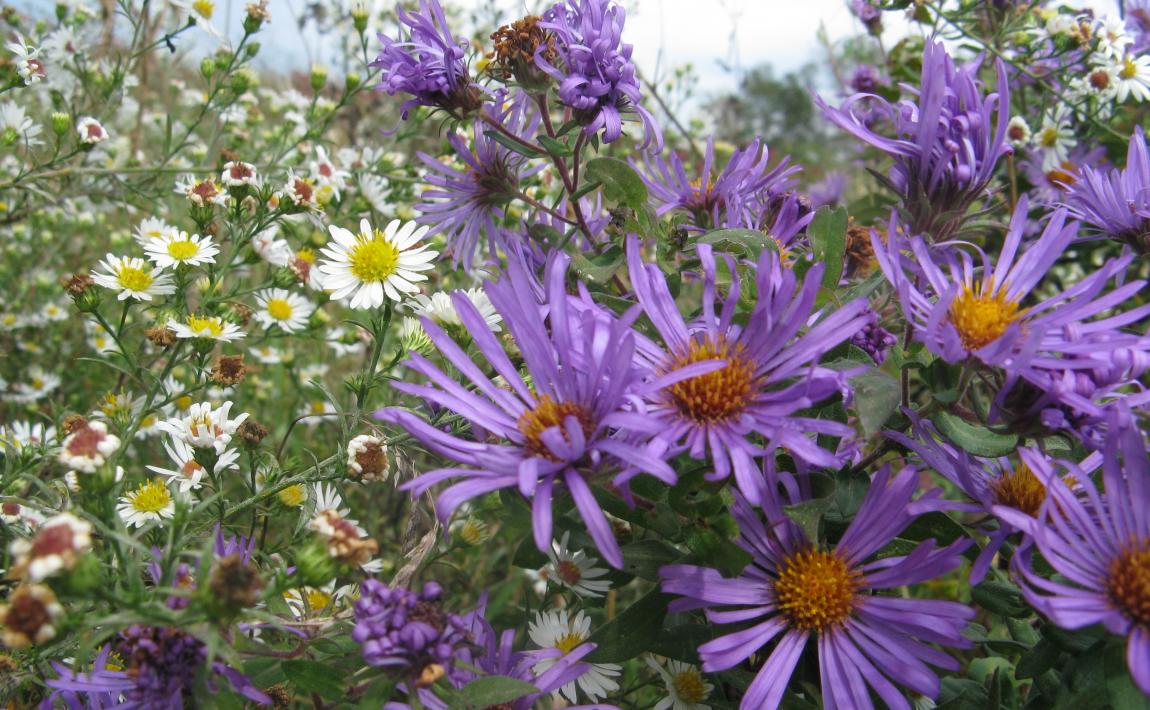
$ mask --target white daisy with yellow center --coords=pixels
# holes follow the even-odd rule
[[[706,681],[697,666],[669,658],[665,667],[652,658],[648,658],[648,664],[660,675],[668,695],[657,702],[652,710],[711,710],[711,706],[703,702],[714,691],[714,686]]]
[[[196,314],[189,314],[182,323],[171,319],[168,323],[168,327],[178,338],[201,338],[227,342],[242,338],[244,334],[238,325],[226,321],[221,317]]]
[[[305,328],[309,318],[316,308],[313,303],[301,295],[277,287],[256,292],[255,296],[259,309],[254,315],[257,321],[267,328],[275,326],[286,332],[294,332]]]
[[[133,235],[136,241],[142,246],[146,246],[154,240],[158,240],[176,232],[176,228],[168,224],[161,219],[149,217],[142,220],[137,226]]]
[[[1136,56],[1128,54],[1116,62],[1113,68],[1116,81],[1114,90],[1116,100],[1120,103],[1124,103],[1131,98],[1140,103],[1150,99],[1150,56]]]
[[[175,293],[175,286],[169,274],[165,273],[162,267],[153,266],[140,257],[118,257],[109,253],[99,264],[103,271],[93,270],[91,277],[96,284],[108,289],[119,292],[117,298],[122,301],[131,298],[144,301],[150,301],[156,296]]]
[[[161,479],[152,479],[120,498],[116,510],[126,526],[139,528],[150,522],[161,522],[174,516],[175,509],[173,496],[165,484]]]
[[[535,619],[529,626],[528,634],[532,642],[542,649],[555,649],[566,655],[587,641],[591,634],[591,620],[580,610],[573,618],[566,609],[538,612]],[[593,704],[619,688],[618,682],[613,679],[621,674],[621,666],[614,664],[592,663],[588,671],[577,679],[566,684],[553,694],[557,697],[561,695],[571,704],[577,704],[577,688],[582,691]],[[547,658],[533,665],[533,670],[538,674],[543,673],[554,665],[559,658]]]
[[[209,264],[214,262],[219,250],[210,237],[174,230],[156,239],[151,240],[143,246],[148,257],[159,267],[172,267],[184,264],[191,265]]]
[[[348,300],[352,309],[368,309],[382,306],[386,298],[399,302],[406,294],[418,293],[417,283],[428,278],[419,273],[433,268],[432,262],[439,252],[427,251],[427,245],[418,245],[430,227],[418,227],[412,222],[403,224],[398,220],[391,221],[384,230],[373,229],[368,220],[363,219],[358,235],[337,226],[329,227],[332,240],[321,252],[327,257],[318,267],[323,288],[336,300]]]
[[[205,466],[197,461],[195,449],[183,440],[175,439],[164,443],[165,450],[176,468],[168,469],[151,465],[146,466],[150,470],[165,477],[168,484],[176,487],[181,494],[202,488],[204,478],[209,472]],[[228,449],[215,460],[213,472],[237,468],[238,452]]]

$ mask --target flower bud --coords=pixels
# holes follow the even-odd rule
[[[326,83],[328,75],[327,68],[320,65],[312,65],[309,79],[311,88],[314,92],[319,93],[324,87]]]
[[[202,59],[200,66],[200,72],[204,79],[210,79],[216,71],[216,64],[214,59],[210,57]]]
[[[71,118],[69,114],[62,112],[53,112],[50,119],[53,132],[60,138],[67,133],[71,126]]]
[[[336,561],[329,555],[323,542],[318,539],[314,539],[302,548],[296,557],[296,575],[302,586],[308,586],[321,587],[334,578],[337,572]]]

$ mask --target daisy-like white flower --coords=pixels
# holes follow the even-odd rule
[[[389,474],[390,466],[387,447],[381,438],[371,435],[358,435],[350,440],[347,446],[347,465],[349,470],[358,480],[367,481],[385,480]]]
[[[222,206],[227,206],[228,196],[220,184],[211,179],[197,179],[193,176],[187,176],[176,184],[175,192],[183,195],[193,204],[200,207],[215,205]]]
[[[598,579],[606,574],[608,569],[596,567],[597,559],[589,556],[582,549],[572,551],[569,546],[570,531],[565,531],[560,540],[552,542],[552,546],[547,552],[549,563],[540,575],[572,590],[577,596],[594,598],[602,596],[611,588],[611,583],[605,579]]]
[[[117,511],[122,521],[129,527],[142,527],[150,522],[161,522],[174,516],[175,508],[173,496],[163,481],[157,478],[142,484],[134,490],[121,497],[117,506]]]
[[[220,43],[225,43],[225,36],[211,23],[216,7],[216,0],[171,0],[171,5],[182,11],[184,16],[183,23],[192,22]]]
[[[308,426],[314,426],[320,423],[327,418],[337,415],[338,411],[331,402],[325,399],[316,398],[304,403],[300,408],[298,412],[298,416],[303,417],[308,417],[301,422]]]
[[[328,258],[318,266],[323,287],[337,300],[350,299],[350,308],[377,308],[383,305],[386,297],[399,302],[405,294],[418,293],[417,282],[426,280],[426,276],[416,273],[431,269],[438,252],[428,251],[426,245],[416,246],[429,229],[411,222],[401,225],[399,220],[392,220],[384,230],[373,229],[369,221],[365,219],[360,222],[360,231],[358,235],[334,225],[328,228],[333,240],[322,251]]]
[[[120,446],[121,442],[119,438],[108,432],[107,424],[101,421],[88,421],[73,430],[63,441],[61,450],[58,456],[60,461],[71,469],[87,473],[94,473]]]
[[[39,582],[60,572],[73,568],[82,556],[92,549],[92,525],[69,513],[62,513],[44,521],[33,537],[15,539],[8,547],[13,559],[9,577]]]
[[[105,271],[93,270],[91,277],[96,284],[118,292],[118,301],[133,298],[144,301],[151,301],[155,296],[175,293],[175,286],[169,274],[165,274],[161,266],[154,267],[140,257],[118,257],[109,253],[99,264]]]
[[[5,101],[0,104],[0,135],[3,139],[3,144],[8,145],[22,139],[28,146],[37,145],[42,142],[37,138],[41,131],[41,127],[28,117],[23,107],[12,101]]]
[[[657,702],[652,710],[710,710],[711,706],[704,703],[715,687],[706,681],[697,666],[669,658],[665,667],[652,658],[648,658],[648,663],[659,675],[663,681],[668,695]]]
[[[528,635],[534,644],[547,651],[559,650],[565,656],[586,642],[591,634],[591,620],[580,610],[573,618],[566,609],[538,612],[535,619],[529,626]],[[576,680],[563,685],[554,695],[560,695],[572,704],[577,703],[577,687],[594,703],[619,688],[618,682],[613,679],[621,674],[621,668],[618,664],[589,664],[590,670]],[[559,659],[554,656],[541,658],[532,668],[537,673],[542,673],[552,667]]]
[[[115,341],[105,329],[99,323],[92,321],[85,321],[85,328],[87,336],[86,340],[89,346],[97,352],[104,353],[116,352],[118,347]]]
[[[1097,39],[1096,52],[1102,55],[1116,59],[1125,56],[1128,48],[1134,43],[1134,39],[1128,34],[1124,20],[1118,16],[1109,15],[1099,18],[1094,29],[1094,34]]]
[[[174,267],[182,264],[195,265],[215,263],[214,257],[219,253],[210,236],[190,235],[184,231],[172,230],[157,239],[150,240],[143,245],[148,257],[159,267]]]
[[[262,184],[254,165],[240,161],[229,161],[225,165],[220,178],[225,186],[234,188],[247,187],[258,188]]]
[[[1140,103],[1150,99],[1150,56],[1135,56],[1128,54],[1117,62],[1115,74],[1115,98],[1120,103],[1125,103],[1129,97]]]
[[[48,303],[42,307],[38,315],[45,321],[53,322],[67,320],[70,314],[68,309],[58,303]]]
[[[46,426],[40,422],[16,421],[0,428],[0,454],[5,449],[10,449],[18,453],[27,447],[39,448],[55,441],[56,437],[56,429],[50,425]]]
[[[449,327],[462,327],[462,322],[448,291],[440,291],[429,296],[421,294],[414,297],[413,309],[416,315],[427,317],[441,325]],[[493,332],[499,332],[502,319],[484,290],[476,287],[462,292],[475,306],[480,315]]]
[[[1076,145],[1076,138],[1066,115],[1060,112],[1049,113],[1044,119],[1041,127],[1033,138],[1034,144],[1042,153],[1043,169],[1049,171],[1067,161],[1070,149]]]
[[[175,469],[166,469],[158,466],[148,465],[148,469],[165,477],[168,484],[176,486],[182,494],[202,487],[204,478],[208,473],[207,468],[196,460],[196,450],[182,439],[175,439],[163,444],[168,455],[175,465]],[[237,468],[238,452],[227,448],[215,461],[214,472]]]
[[[269,264],[284,267],[290,264],[294,256],[293,251],[287,241],[278,237],[278,227],[271,227],[260,232],[253,236],[251,242],[253,248],[258,256]]]
[[[255,296],[259,309],[254,315],[257,321],[267,328],[277,326],[282,330],[290,333],[303,329],[316,307],[311,301],[301,295],[277,287],[256,292]]]
[[[224,342],[228,342],[245,337],[242,329],[236,324],[229,322],[218,316],[204,316],[196,314],[189,314],[183,323],[171,319],[167,326],[178,338],[204,338]]]
[[[248,417],[248,413],[242,413],[233,419],[228,416],[233,403],[228,401],[214,410],[210,402],[192,404],[183,416],[172,418],[158,424],[160,429],[170,434],[174,439],[181,440],[197,448],[213,448],[218,455],[223,454],[227,449],[236,430]]]
[[[337,604],[352,591],[351,585],[346,585],[336,590],[334,579],[327,584],[320,588],[308,586],[288,589],[283,592],[283,597],[288,607],[297,618],[304,618],[308,616],[321,616],[332,611]]]
[[[1032,137],[1032,133],[1025,119],[1020,116],[1013,116],[1007,124],[1006,137],[1012,147],[1019,149],[1028,145]]]
[[[21,402],[33,402],[42,399],[58,388],[61,383],[61,377],[45,371],[37,365],[29,368],[25,380],[14,384],[12,388],[13,394],[6,397],[12,401]]]
[[[317,187],[312,179],[292,174],[289,174],[288,180],[282,190],[282,195],[298,208],[305,210],[320,210]]]
[[[78,120],[77,125],[77,132],[79,136],[80,142],[86,145],[95,145],[108,139],[108,133],[97,118],[86,116]]]
[[[339,189],[344,186],[350,177],[350,173],[337,167],[328,155],[326,149],[322,146],[316,146],[316,159],[312,161],[309,166],[311,175],[317,185],[326,185],[333,188],[335,196],[339,197]]]
[[[39,58],[40,48],[29,45],[23,36],[18,33],[13,40],[5,44],[5,48],[14,55],[14,63],[20,76],[26,85],[45,79],[44,65]]]
[[[265,344],[259,346],[253,347],[250,351],[261,364],[278,364],[284,362],[285,358],[285,354],[281,349]]]
[[[164,220],[157,218],[149,217],[144,219],[137,225],[133,236],[140,245],[145,247],[154,240],[159,240],[177,232],[176,228],[168,224]]]

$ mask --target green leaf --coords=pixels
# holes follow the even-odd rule
[[[648,198],[647,187],[637,173],[624,161],[615,158],[601,157],[590,160],[586,165],[585,173],[587,178],[602,184],[605,196],[609,201],[627,206],[639,211],[646,203]]]
[[[1023,599],[1020,590],[1012,584],[1004,582],[990,581],[984,581],[971,590],[972,601],[987,610],[1005,617],[1021,618],[1030,615],[1031,611]]]
[[[774,239],[759,231],[744,229],[721,229],[708,232],[697,239],[698,243],[710,244],[720,251],[734,251],[756,260],[764,249],[770,249],[778,254],[779,248]]]
[[[659,577],[658,571],[660,567],[674,562],[683,557],[682,553],[667,543],[654,539],[649,539],[621,546],[624,559],[623,571],[645,580],[652,581],[658,581]]]
[[[567,157],[573,154],[571,148],[564,143],[551,138],[545,135],[539,135],[537,138],[538,143],[554,156]]]
[[[681,624],[663,630],[648,650],[652,653],[685,662],[697,664],[699,660],[697,650],[699,646],[713,639],[723,631],[713,626],[697,624]]]
[[[823,262],[825,266],[822,282],[824,287],[832,289],[838,285],[841,276],[846,247],[847,219],[847,210],[841,207],[832,209],[824,207],[819,209],[808,227],[808,233],[814,257],[817,262]]]
[[[651,643],[658,635],[667,612],[667,605],[673,600],[672,596],[661,592],[656,588],[650,591],[609,622],[597,629],[587,641],[597,644],[597,648],[586,657],[586,661],[595,663],[622,662],[635,657],[647,650]]]
[[[998,434],[984,427],[973,425],[958,417],[945,412],[940,412],[931,419],[941,432],[955,444],[969,453],[985,457],[998,457],[1012,453],[1018,444],[1018,436],[1011,434]]]
[[[832,497],[810,499],[798,504],[784,507],[786,514],[802,529],[808,540],[814,542],[820,540],[819,531],[819,525],[824,515],[834,501]]]
[[[1108,639],[1104,662],[1105,672],[1105,681],[1112,708],[1136,710],[1145,710],[1150,707],[1150,699],[1142,694],[1132,680],[1126,663],[1125,642],[1120,639]]]
[[[344,698],[344,692],[342,680],[330,665],[308,660],[285,660],[282,665],[284,674],[290,683],[300,690],[307,693],[315,693],[325,698],[333,700]]]
[[[496,130],[489,130],[483,134],[512,151],[527,157],[540,157],[544,154],[537,150],[531,149]]]
[[[989,707],[988,702],[988,693],[982,684],[970,679],[956,678],[943,678],[941,687],[941,691],[936,710],[984,710]]]
[[[1021,656],[1015,670],[1016,678],[1035,678],[1052,668],[1059,657],[1061,652],[1055,644],[1043,638],[1031,650]]]
[[[613,245],[601,254],[594,255],[589,258],[581,253],[575,253],[572,258],[572,264],[577,272],[587,280],[599,283],[607,283],[616,272],[624,265],[626,257],[622,248],[617,245]]]
[[[869,437],[880,431],[884,425],[896,411],[900,402],[900,385],[896,378],[880,370],[873,369],[851,379],[851,384],[854,389],[854,406],[858,414],[860,423],[865,434]]]
[[[530,683],[514,678],[503,676],[485,676],[468,683],[460,692],[460,697],[472,708],[483,708],[508,703],[533,693],[538,693],[538,689]]]

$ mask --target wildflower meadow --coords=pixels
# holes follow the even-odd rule
[[[818,60],[805,79],[758,73],[703,109],[696,86],[711,66],[646,73],[631,42],[647,0],[532,0],[483,15],[475,2],[315,0],[301,19],[269,0],[31,0],[0,8],[0,654],[0,705],[6,708],[723,709],[1150,709],[1150,73],[1150,0],[1067,4],[1044,0],[850,0],[851,34],[809,38]],[[309,69],[272,29],[304,20],[327,50]]]

